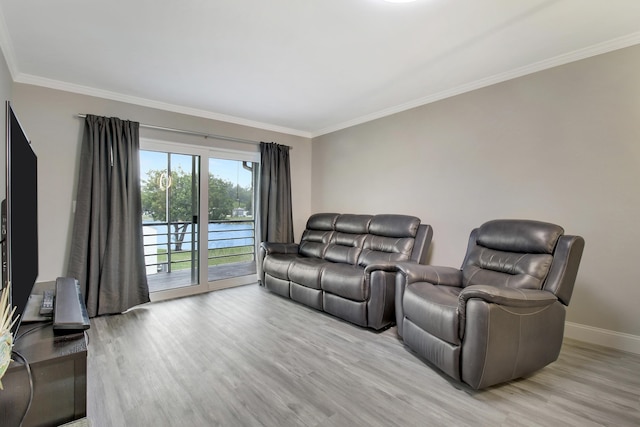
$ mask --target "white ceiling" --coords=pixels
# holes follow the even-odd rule
[[[179,112],[312,137],[511,78],[608,51],[640,43],[640,0],[426,0],[397,4],[373,0],[0,0],[0,44],[15,82],[45,86]]]

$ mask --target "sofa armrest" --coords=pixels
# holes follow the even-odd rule
[[[264,251],[265,255],[274,254],[287,254],[298,253],[299,244],[295,243],[289,243],[267,242],[262,242],[261,247]]]
[[[371,264],[366,266],[364,270],[366,275],[370,275],[373,271],[398,272],[397,263],[392,262],[388,262],[390,263],[377,263]]]
[[[257,269],[258,281],[260,285],[264,285],[265,276],[263,266],[264,259],[267,255],[276,254],[297,254],[298,252],[299,244],[295,243],[262,242],[260,245],[257,262]]]

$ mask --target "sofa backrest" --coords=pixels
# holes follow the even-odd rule
[[[335,223],[334,228],[335,232],[327,248],[324,258],[328,261],[352,264],[356,263],[362,251],[364,243],[368,235],[370,224],[373,218],[373,215],[363,215],[343,214],[338,217]]]
[[[363,250],[358,260],[358,265],[363,266],[378,263],[384,263],[404,261],[410,260],[414,248],[415,240],[420,224],[420,219],[416,217],[403,215],[376,215],[372,220],[369,227],[369,234],[364,242]]]
[[[365,266],[375,263],[385,263],[410,260],[423,263],[426,258],[426,253],[431,240],[432,232],[429,226],[421,223],[419,218],[413,216],[388,214],[378,215],[367,215],[324,213],[318,213],[309,217],[306,228],[303,233],[299,248],[299,254],[309,257],[323,258],[329,261]]]
[[[334,227],[337,219],[340,215],[336,213],[320,213],[310,216],[307,222],[306,227],[302,235],[298,252],[302,255],[310,257],[323,258],[327,249],[329,243],[335,234]]]
[[[563,228],[557,225],[538,221],[524,220],[493,220],[472,231],[466,256],[462,266],[463,278],[463,286],[479,284],[522,289],[542,289],[554,259],[553,255],[558,241],[564,232]]]

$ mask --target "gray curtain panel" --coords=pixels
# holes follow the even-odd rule
[[[261,241],[266,241],[286,243],[290,243],[294,241],[292,210],[290,159],[289,153],[290,147],[273,143],[261,142],[260,187],[259,199],[260,207],[260,227]]]
[[[149,293],[144,262],[141,210],[139,154],[139,123],[112,118],[87,115],[82,143],[76,206],[70,256],[67,275],[78,280],[85,296],[89,317],[106,314],[121,313],[134,306],[149,301]]]

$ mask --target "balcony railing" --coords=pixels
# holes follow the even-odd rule
[[[198,241],[198,227],[192,227],[192,223],[182,222],[154,222],[143,224],[143,232],[147,275],[155,273],[189,269],[198,264],[198,247],[192,243]],[[255,260],[255,221],[251,218],[249,219],[217,220],[208,222],[207,244],[208,252],[208,266],[251,261]]]

